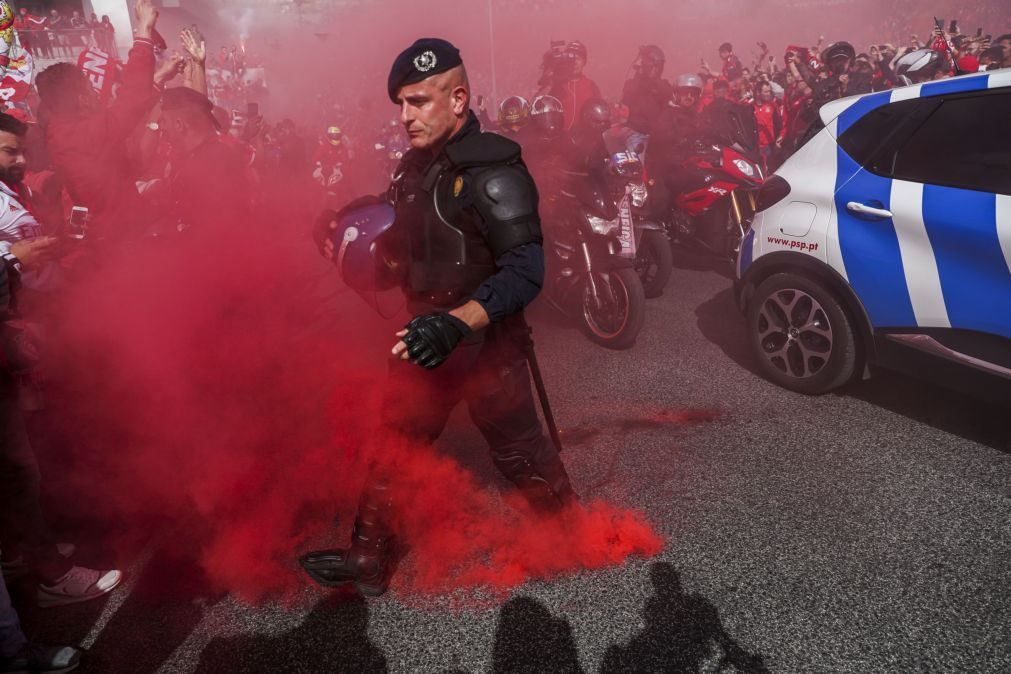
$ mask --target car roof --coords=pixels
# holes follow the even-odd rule
[[[847,110],[856,107],[852,112],[858,113],[848,115],[851,123],[873,109],[892,102],[911,99],[972,91],[1011,87],[1011,68],[1001,69],[937,80],[876,92],[853,96],[828,102],[819,109],[819,116],[826,126]]]

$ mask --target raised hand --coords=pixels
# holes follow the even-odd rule
[[[137,37],[150,38],[153,31],[159,15],[159,11],[154,5],[152,0],[137,0],[135,7],[135,13],[137,20]]]
[[[206,60],[206,43],[202,35],[194,28],[186,28],[180,34],[180,38],[183,46],[193,60],[199,64],[204,64]]]

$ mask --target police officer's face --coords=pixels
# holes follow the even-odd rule
[[[398,101],[401,107],[401,121],[408,135],[411,146],[416,149],[425,150],[439,148],[461,126],[467,112],[469,101],[469,94],[451,71],[427,79],[421,82],[404,86],[399,92]]]

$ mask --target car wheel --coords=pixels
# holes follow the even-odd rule
[[[794,391],[811,395],[826,393],[847,383],[855,374],[857,359],[854,328],[843,306],[834,294],[816,281],[794,273],[776,273],[761,283],[748,303],[746,315],[749,344],[763,374],[774,383]]]

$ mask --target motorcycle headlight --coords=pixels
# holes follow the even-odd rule
[[[586,216],[592,230],[596,233],[602,235],[608,235],[612,234],[618,230],[620,224],[618,219],[612,220],[608,220],[592,215],[588,215]]]
[[[734,159],[733,162],[736,168],[742,173],[750,178],[756,177],[756,174],[755,170],[750,163],[744,160],[740,159]]]
[[[648,191],[645,184],[638,184],[632,188],[631,193],[632,205],[637,208],[642,208],[646,203],[648,196]]]

